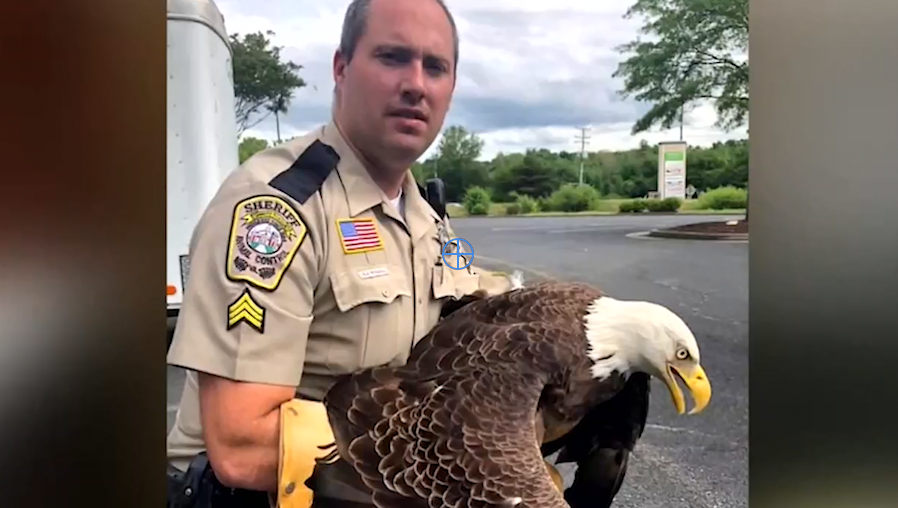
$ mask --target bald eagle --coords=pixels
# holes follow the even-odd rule
[[[710,402],[710,383],[700,364],[700,353],[695,337],[683,320],[666,308],[653,303],[615,299],[584,283],[543,282],[497,295],[470,297],[450,312],[414,349],[406,365],[368,369],[339,380],[323,399],[335,439],[335,456],[353,469],[374,505],[380,508],[505,506],[530,507],[608,507],[619,489],[627,467],[628,456],[645,428],[651,375],[666,383],[677,411],[684,414],[686,405],[678,379],[691,391],[697,414]],[[566,491],[557,471],[544,458],[559,450],[558,460],[578,463],[575,481]]]

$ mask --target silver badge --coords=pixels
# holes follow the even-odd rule
[[[438,235],[441,245],[445,246],[448,241],[449,243],[450,237],[447,229],[444,222],[439,222],[438,227]]]
[[[452,247],[446,243],[450,240],[447,229],[443,221],[437,221],[437,230],[438,240],[440,244],[441,253],[437,259],[437,266],[443,265],[443,254],[447,253],[452,252]]]

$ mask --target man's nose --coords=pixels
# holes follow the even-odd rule
[[[405,69],[402,82],[402,93],[404,97],[416,103],[422,99],[426,90],[425,85],[426,75],[421,61],[415,61],[408,65]]]

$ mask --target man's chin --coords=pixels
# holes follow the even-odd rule
[[[415,160],[420,157],[430,144],[425,134],[421,133],[415,133],[415,134],[393,131],[384,139],[385,147],[398,155],[403,153],[403,157]]]

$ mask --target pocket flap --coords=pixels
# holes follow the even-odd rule
[[[443,265],[435,265],[433,268],[433,297],[436,299],[441,299],[447,297],[455,297],[455,289],[454,280],[450,274],[451,270]]]
[[[345,312],[364,303],[390,303],[398,296],[411,296],[406,275],[398,267],[391,265],[375,265],[366,267],[360,267],[341,272],[335,272],[330,275],[330,281],[337,305],[341,312]]]

